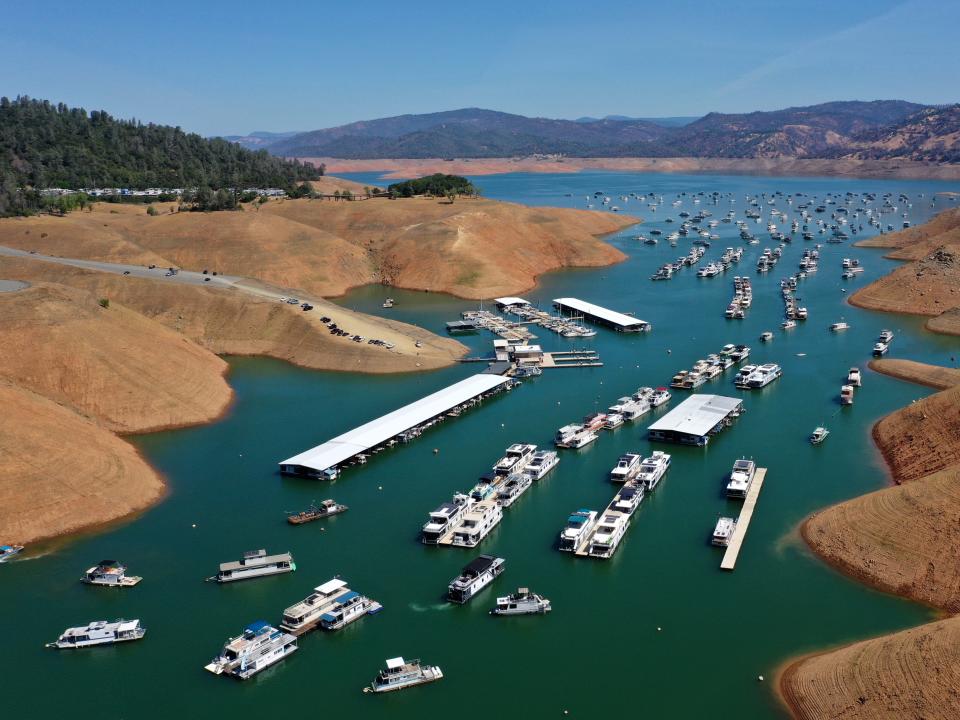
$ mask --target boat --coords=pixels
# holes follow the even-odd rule
[[[758,367],[755,365],[746,365],[741,368],[733,379],[735,386],[742,388],[748,387],[747,383],[749,378]]]
[[[795,320],[791,319],[787,319],[781,323],[782,329],[787,330],[796,328],[797,324]]]
[[[493,529],[501,520],[503,516],[502,509],[499,503],[493,500],[487,499],[473,503],[466,509],[458,523],[453,526],[449,539],[449,544],[462,547],[476,547]]]
[[[494,473],[501,476],[508,475],[512,473],[521,471],[532,458],[537,449],[537,445],[529,444],[515,443],[507,448],[505,454],[493,467]]]
[[[460,575],[448,585],[447,601],[459,604],[465,604],[503,572],[505,568],[505,559],[486,555],[481,555],[464,567]]]
[[[717,522],[711,538],[711,543],[715,546],[725,547],[728,546],[736,526],[736,520],[728,517],[720,517]]]
[[[24,550],[24,545],[0,545],[0,563],[6,562],[10,559]]]
[[[811,434],[809,439],[811,443],[815,445],[820,444],[824,441],[829,434],[829,430],[823,427],[817,427]]]
[[[534,455],[523,471],[534,480],[542,479],[546,475],[558,464],[559,460],[558,453],[553,451],[538,451]]]
[[[497,487],[496,500],[501,507],[510,507],[532,484],[532,478],[528,475],[524,473],[516,473],[511,475],[502,483]]]
[[[370,692],[379,693],[400,690],[435,681],[441,679],[443,675],[439,666],[421,665],[420,659],[407,662],[401,657],[386,659],[386,669],[381,670],[369,687],[364,688],[364,692]]]
[[[844,385],[841,387],[840,400],[840,404],[845,406],[854,404],[854,387],[851,385]]]
[[[764,331],[759,337],[760,341],[765,342],[772,341],[773,337],[773,333],[769,331]]]
[[[440,540],[452,527],[458,523],[470,503],[470,497],[461,493],[455,493],[451,502],[443,502],[438,508],[429,513],[429,519],[421,529],[421,539],[424,544],[437,545]]]
[[[726,494],[728,498],[741,499],[746,498],[747,494],[755,476],[756,468],[754,461],[742,458],[735,461],[734,465],[729,477],[729,481],[726,487]]]
[[[625,482],[634,478],[640,471],[642,456],[638,454],[628,453],[620,456],[616,465],[611,471],[609,475],[612,482]]]
[[[606,559],[612,557],[630,524],[630,516],[622,513],[606,511],[602,517],[590,541],[588,552],[588,556]]]
[[[625,514],[629,516],[633,514],[642,502],[645,494],[644,485],[638,482],[627,482],[622,486],[617,494],[609,504],[608,510]]]
[[[291,572],[296,570],[296,565],[290,552],[274,555],[267,555],[265,548],[257,550],[245,552],[240,560],[220,564],[218,574],[207,579],[220,583],[225,583]]]
[[[395,304],[395,300],[392,298],[388,298],[383,302],[382,307],[387,309],[392,308],[393,308]]]
[[[771,363],[761,365],[746,379],[746,387],[753,389],[763,388],[778,378],[782,376],[782,370],[780,366],[776,364]]]
[[[382,606],[377,602],[355,591],[348,590],[335,598],[332,604],[320,617],[320,627],[325,630],[332,631],[339,630],[366,615],[373,615],[382,610]]]
[[[603,428],[607,418],[605,413],[597,412],[585,416],[583,420],[583,427],[588,431],[595,432]]]
[[[131,587],[136,585],[143,579],[138,576],[126,576],[126,566],[114,560],[103,560],[95,566],[88,569],[85,574],[81,577],[81,581],[87,584],[111,587]]]
[[[661,451],[654,451],[652,455],[643,459],[638,474],[637,481],[645,486],[647,490],[652,491],[670,468],[671,460],[671,455]]]
[[[496,607],[491,610],[490,614],[503,616],[513,615],[545,614],[551,611],[551,601],[538,594],[532,592],[527,588],[519,588],[517,592],[506,596],[497,598]]]
[[[862,386],[862,377],[860,369],[857,367],[851,367],[848,373],[847,380],[847,384],[858,387]]]
[[[555,444],[559,447],[577,449],[583,447],[597,439],[596,433],[587,429],[584,425],[578,424],[571,424],[560,428],[557,432],[555,438]]]
[[[597,522],[597,511],[581,509],[568,516],[567,522],[559,537],[558,550],[566,552],[576,552],[587,540]]]
[[[280,629],[295,635],[300,635],[314,628],[320,623],[321,617],[328,609],[332,608],[337,598],[349,591],[347,584],[343,579],[335,578],[314,588],[313,592],[306,598],[289,607],[284,611],[280,625]]]
[[[619,413],[607,413],[603,426],[604,429],[612,430],[624,424],[624,416]]]
[[[672,397],[670,391],[665,387],[658,387],[650,396],[649,401],[650,407],[658,407],[668,402]]]
[[[838,332],[846,330],[850,327],[848,323],[844,322],[837,322],[830,325],[830,330],[834,332]]]
[[[889,344],[894,337],[893,331],[887,329],[883,329],[878,337],[878,341],[882,343]]]
[[[873,355],[877,356],[881,356],[887,353],[889,348],[888,344],[883,342],[877,342],[874,346],[873,351]]]
[[[331,499],[327,499],[318,504],[313,502],[308,509],[297,513],[288,515],[287,517],[288,523],[296,525],[303,524],[338,514],[348,510],[348,506],[337,503]]]
[[[264,621],[257,621],[246,627],[241,635],[228,640],[217,657],[205,666],[205,669],[217,675],[226,674],[242,680],[247,679],[287,657],[298,649],[296,636],[275,628]]]
[[[61,649],[69,649],[113,644],[142,639],[147,631],[140,624],[139,619],[129,620],[119,619],[113,622],[103,621],[94,621],[85,626],[68,628],[63,632],[55,642],[48,643],[46,647]]]

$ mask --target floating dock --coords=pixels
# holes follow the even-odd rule
[[[743,400],[723,396],[706,394],[693,394],[654,423],[648,427],[648,438],[652,441],[673,442],[698,446],[706,446],[711,437],[730,425],[743,411]]]
[[[425,429],[448,416],[458,416],[462,411],[503,390],[512,388],[515,383],[511,378],[493,374],[481,373],[469,377],[423,398],[279,463],[281,473],[313,477],[334,477],[341,466],[353,462],[365,462],[368,454],[377,452],[399,442],[407,442],[416,437]]]
[[[558,310],[575,313],[593,322],[608,326],[619,332],[645,332],[651,330],[652,326],[646,321],[581,300],[577,298],[566,297],[554,299],[553,304]]]
[[[749,526],[755,506],[765,478],[767,468],[757,468],[756,472],[746,497],[733,534],[725,552],[721,564],[721,569],[730,571],[734,570],[737,558]]]
[[[557,351],[544,353],[540,367],[545,368],[586,367],[599,367],[603,365],[597,352],[592,350],[580,350],[576,351]]]

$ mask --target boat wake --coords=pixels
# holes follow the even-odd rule
[[[409,608],[415,612],[420,612],[441,611],[450,609],[454,606],[449,603],[440,603],[429,605],[423,605],[416,603],[410,603]]]

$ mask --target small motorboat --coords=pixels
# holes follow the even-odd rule
[[[810,442],[815,445],[821,444],[826,438],[829,434],[829,430],[823,427],[817,427],[811,434],[809,438]]]
[[[767,342],[772,341],[773,337],[773,333],[769,331],[765,331],[760,335],[759,339],[763,342]]]

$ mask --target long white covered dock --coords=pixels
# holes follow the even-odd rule
[[[279,463],[281,473],[317,477],[335,477],[339,467],[349,461],[364,457],[366,453],[395,441],[404,441],[416,436],[424,425],[464,405],[512,386],[514,381],[507,377],[480,373],[467,378],[312,448]]]
[[[578,313],[586,319],[611,327],[620,332],[641,332],[648,331],[652,328],[649,322],[572,297],[554,298],[553,303],[558,310]]]
[[[650,440],[704,446],[708,444],[711,435],[718,433],[727,426],[743,412],[743,402],[736,398],[706,394],[693,394],[661,418],[648,427],[648,436]]]

